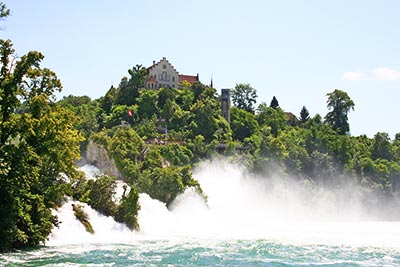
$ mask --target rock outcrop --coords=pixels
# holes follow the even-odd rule
[[[111,176],[116,176],[120,178],[122,178],[122,176],[118,170],[115,163],[113,159],[109,157],[108,152],[104,146],[96,143],[92,140],[90,140],[88,145],[87,147],[86,156],[89,163],[95,166],[101,170],[104,174]]]

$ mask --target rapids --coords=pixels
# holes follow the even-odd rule
[[[342,188],[336,191],[320,190],[306,184],[295,182],[287,178],[274,177],[269,179],[251,176],[241,167],[222,161],[210,161],[202,164],[194,170],[194,176],[200,183],[208,198],[207,202],[192,189],[187,190],[176,198],[168,210],[164,204],[144,194],[140,194],[139,202],[141,207],[138,217],[140,232],[132,232],[112,219],[101,215],[84,204],[95,232],[94,236],[86,233],[84,227],[74,218],[71,205],[76,202],[68,201],[56,213],[62,222],[59,228],[54,228],[47,245],[77,244],[84,243],[129,243],[145,239],[184,239],[189,238],[227,240],[249,240],[260,239],[296,245],[310,244],[363,246],[400,247],[400,223],[380,221],[368,216],[368,212],[362,205],[356,188]],[[97,172],[91,165],[83,168],[90,176]]]
[[[55,212],[62,222],[59,227],[54,229],[45,246],[35,250],[24,250],[6,254],[0,254],[0,266],[196,266],[400,266],[400,222],[388,222],[371,215],[369,210],[363,203],[362,193],[354,185],[348,184],[329,190],[319,189],[308,183],[299,183],[287,177],[283,178],[278,175],[268,178],[251,176],[242,167],[222,161],[210,161],[202,164],[195,169],[194,174],[208,198],[207,202],[192,189],[187,190],[176,198],[167,210],[165,204],[151,198],[145,194],[141,194],[139,199],[141,208],[138,218],[140,226],[140,232],[131,231],[123,225],[115,222],[112,218],[101,215],[87,205],[70,200]],[[71,204],[82,204],[95,231],[93,235],[87,233],[82,225],[75,218]],[[84,166],[83,169],[92,180],[100,173],[94,166]],[[118,187],[120,192],[123,185],[120,181]]]

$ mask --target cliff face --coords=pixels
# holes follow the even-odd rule
[[[89,163],[95,166],[101,170],[104,174],[111,176],[118,176],[116,177],[122,178],[122,176],[118,170],[115,163],[113,159],[109,157],[107,150],[101,145],[96,143],[92,140],[90,140],[88,145],[87,148],[86,156]]]

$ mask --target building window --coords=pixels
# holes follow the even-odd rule
[[[173,75],[172,80],[172,82],[175,82],[175,77]]]
[[[161,76],[161,80],[166,81],[167,81],[167,72],[165,71],[163,71]]]
[[[166,64],[163,64],[163,69],[166,69]]]

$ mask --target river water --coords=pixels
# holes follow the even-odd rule
[[[140,231],[133,232],[110,218],[100,215],[85,204],[84,207],[95,231],[95,235],[88,234],[80,223],[74,218],[71,205],[75,201],[68,201],[58,211],[54,211],[62,222],[59,228],[54,229],[46,245],[38,249],[20,251],[0,255],[0,266],[400,266],[400,222],[387,222],[369,214],[369,210],[363,206],[361,194],[357,188],[348,184],[342,187],[330,190],[321,190],[309,185],[293,181],[288,178],[265,179],[261,177],[251,177],[240,167],[221,161],[213,161],[201,165],[194,172],[208,198],[206,203],[194,190],[188,190],[177,198],[168,210],[164,204],[144,194],[139,195],[141,208],[139,215]],[[95,169],[87,165],[84,170],[90,175]]]
[[[128,244],[111,244],[69,245],[48,247],[32,251],[25,251],[3,256],[0,264],[7,266],[400,266],[400,251],[396,249],[379,247],[361,247],[326,245],[293,245],[265,240],[210,240],[188,239],[159,239],[157,240],[143,240]]]

